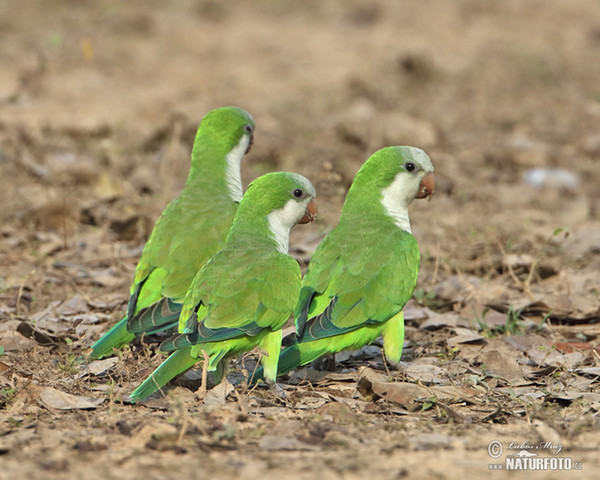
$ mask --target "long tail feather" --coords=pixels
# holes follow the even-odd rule
[[[115,325],[92,346],[93,350],[89,356],[89,360],[95,360],[113,354],[113,348],[119,348],[134,339],[135,335],[131,333],[127,330],[128,317],[125,317]]]
[[[143,333],[148,334],[152,334],[171,329],[176,333],[176,328],[178,324],[178,320],[182,305],[166,297],[147,307],[142,309],[128,321],[127,326],[129,331],[138,335]]]
[[[172,352],[181,349],[192,346],[196,343],[195,340],[197,336],[196,332],[191,334],[178,334],[171,337],[167,339],[160,344],[159,351],[166,353]]]
[[[178,350],[172,354],[131,394],[130,399],[133,402],[143,400],[162,387],[179,374],[184,372],[195,364],[199,360],[191,355],[191,348],[188,347],[182,350]]]
[[[160,346],[159,350],[163,352],[169,352],[192,345],[210,342],[219,342],[244,337],[254,337],[264,330],[264,327],[260,326],[255,322],[253,322],[238,328],[222,328],[210,329],[201,323],[197,324],[196,330],[190,333],[175,334],[163,342]]]

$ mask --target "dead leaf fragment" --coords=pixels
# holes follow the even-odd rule
[[[480,355],[477,359],[480,363],[485,364],[486,371],[504,379],[512,385],[522,385],[527,382],[524,380],[521,368],[514,357],[497,350],[490,350]]]
[[[23,335],[24,337],[34,339],[38,344],[43,345],[54,345],[60,343],[65,343],[65,335],[53,335],[38,328],[29,322],[24,321],[19,323],[17,327],[17,331]]]
[[[472,402],[470,395],[463,391],[459,387],[451,386],[432,386],[428,387],[414,383],[404,382],[391,382],[385,381],[385,377],[365,367],[357,383],[357,389],[366,400],[377,401],[380,397],[388,401],[400,404],[406,408],[414,407],[421,399],[434,398],[437,400],[449,403],[469,398]]]
[[[407,365],[405,371],[408,377],[419,381],[426,384],[442,384],[447,383],[445,371],[441,368],[435,365],[423,363],[416,363],[414,362]]]
[[[81,371],[74,378],[81,378],[88,375],[99,376],[103,374],[109,370],[120,361],[117,357],[111,357],[104,359],[100,360],[96,360],[88,364],[81,367]]]
[[[486,339],[474,331],[469,333],[462,333],[453,337],[451,337],[446,341],[451,348],[460,344],[473,344],[482,345],[487,343]]]
[[[62,410],[77,410],[75,409],[89,410],[97,408],[100,404],[104,402],[104,398],[94,398],[83,396],[72,395],[49,387],[45,387],[40,391],[39,396],[41,403],[50,408]]]
[[[435,330],[440,329],[444,327],[456,327],[457,325],[458,316],[455,314],[439,314],[432,311],[428,311],[428,318],[420,324],[420,328],[430,330]]]
[[[225,379],[219,384],[210,390],[208,390],[204,398],[204,405],[211,407],[219,407],[225,405],[227,396],[234,390],[234,386]]]

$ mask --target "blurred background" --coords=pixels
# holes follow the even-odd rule
[[[0,1],[0,183],[1,220],[10,255],[42,247],[41,255],[85,243],[91,255],[129,255],[116,247],[139,249],[164,205],[178,193],[186,178],[194,133],[204,113],[221,105],[237,105],[251,112],[257,123],[254,147],[243,163],[243,184],[270,170],[291,170],[308,176],[317,187],[321,206],[318,226],[294,231],[292,246],[308,256],[322,235],[336,223],[346,190],[362,162],[378,148],[394,144],[419,146],[428,152],[436,167],[438,190],[433,202],[413,202],[412,223],[427,261],[434,261],[437,272],[494,275],[505,272],[500,247],[535,256],[557,229],[568,230],[578,258],[598,244],[600,126],[600,7],[593,1],[397,1],[212,1],[134,2],[61,0],[20,2]],[[49,244],[44,248],[31,238],[43,234]],[[6,273],[22,279],[25,272]]]

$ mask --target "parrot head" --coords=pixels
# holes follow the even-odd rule
[[[317,207],[315,202],[316,192],[310,181],[301,175],[288,172],[272,172],[258,178],[250,184],[239,208],[251,203],[255,208],[259,208],[265,215],[280,217],[282,222],[290,228],[299,223],[308,223],[314,220],[317,214]]]
[[[393,204],[400,208],[407,208],[413,199],[431,197],[435,191],[434,168],[430,159],[424,151],[414,147],[400,146],[383,148],[374,154],[369,160],[375,157],[380,165],[381,181],[387,183],[382,189],[383,203]]]
[[[310,181],[301,175],[287,172],[274,172],[259,177],[250,184],[239,206],[234,225],[239,220],[250,218],[259,219],[266,219],[272,237],[276,240],[280,250],[287,253],[290,230],[298,223],[308,223],[314,220],[317,214],[317,207],[315,202],[316,192]]]
[[[379,150],[366,160],[356,175],[348,193],[342,212],[342,216],[359,214],[382,204],[384,213],[393,219],[398,227],[410,232],[410,224],[408,218],[408,206],[416,198],[424,198],[429,197],[434,193],[435,185],[433,173],[434,167],[428,155],[422,150],[414,147],[404,146],[390,146]]]
[[[215,109],[207,113],[201,121],[198,131],[198,135],[207,138],[217,139],[225,143],[229,150],[238,147],[242,155],[248,152],[252,146],[255,123],[251,115],[243,109],[236,107],[229,106]]]

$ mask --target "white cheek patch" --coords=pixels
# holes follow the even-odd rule
[[[408,213],[408,206],[414,198],[418,189],[417,177],[410,175],[405,172],[400,172],[389,186],[382,190],[382,195],[381,202],[384,207],[386,214],[392,218],[397,227],[412,234]]]
[[[304,203],[295,201],[290,198],[283,208],[271,212],[267,216],[269,227],[278,246],[279,251],[287,254],[289,249],[289,237],[291,229],[297,224],[304,214],[306,207]]]
[[[243,135],[238,143],[226,156],[227,167],[226,168],[226,180],[230,195],[233,201],[240,202],[243,196],[243,192],[241,180],[241,174],[240,167],[241,161],[246,152],[249,145],[250,139],[250,135]]]

